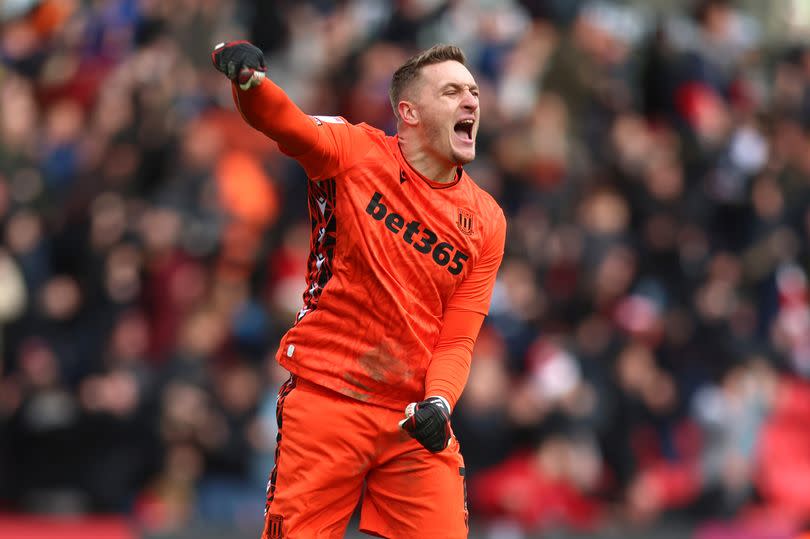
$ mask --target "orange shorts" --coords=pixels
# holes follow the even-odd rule
[[[453,438],[448,449],[436,454],[430,453],[397,426],[404,413],[360,402],[293,376],[282,387],[279,393],[277,416],[279,428],[276,462],[268,484],[265,524],[262,539],[342,538],[354,510],[361,498],[360,530],[373,535],[393,539],[454,539],[467,537],[467,515],[464,465],[457,441]]]

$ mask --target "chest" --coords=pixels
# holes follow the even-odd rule
[[[399,167],[387,166],[370,166],[341,182],[337,182],[337,201],[351,214],[347,220],[348,235],[355,237],[354,246],[358,254],[375,259],[384,265],[389,273],[405,286],[410,286],[412,282],[432,284],[442,289],[453,291],[477,261],[482,235],[479,219],[461,184],[445,189],[434,189],[418,178],[408,177]]]

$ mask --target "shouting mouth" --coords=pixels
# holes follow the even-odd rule
[[[464,119],[456,123],[454,127],[454,131],[459,139],[464,142],[469,144],[473,144],[473,130],[475,121],[472,119]]]

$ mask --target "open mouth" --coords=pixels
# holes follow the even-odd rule
[[[461,139],[469,142],[473,142],[473,134],[474,120],[470,119],[465,119],[467,120],[462,120],[456,123],[454,127],[454,131]]]

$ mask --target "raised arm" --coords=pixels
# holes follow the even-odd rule
[[[212,53],[213,65],[231,80],[234,100],[238,109],[247,123],[277,142],[282,152],[295,159],[302,165],[310,179],[316,181],[334,177],[339,173],[349,168],[371,148],[371,138],[364,129],[349,123],[339,117],[315,117],[306,115],[289,97],[285,92],[266,76],[266,67],[262,51],[245,40],[218,44]]]
[[[278,143],[283,152],[293,157],[303,154],[315,147],[318,142],[319,134],[315,121],[304,113],[281,88],[266,76],[266,66],[262,50],[246,41],[235,41],[218,44],[212,53],[212,61],[215,67],[231,80],[234,100],[238,109],[247,123]]]

